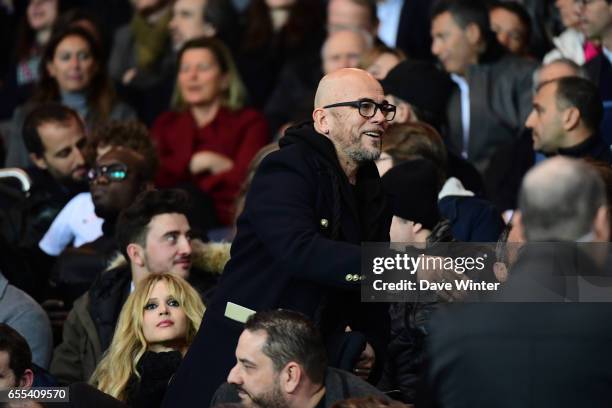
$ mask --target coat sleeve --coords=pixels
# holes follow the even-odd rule
[[[51,375],[54,375],[60,384],[71,384],[77,382],[89,381],[89,378],[84,378],[83,371],[82,351],[80,345],[87,336],[85,329],[81,323],[74,307],[69,314],[67,319],[64,324],[62,342],[54,351],[53,357],[50,368]]]
[[[360,246],[345,242],[331,240],[323,235],[320,230],[318,215],[315,210],[318,181],[315,169],[311,168],[299,154],[287,155],[277,155],[272,153],[262,163],[253,181],[245,206],[246,216],[259,240],[273,257],[280,270],[286,271],[295,278],[345,289],[359,289],[360,283],[346,279],[346,274],[360,274]]]

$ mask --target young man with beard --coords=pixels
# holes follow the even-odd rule
[[[376,396],[385,399],[381,391],[350,373],[328,367],[325,348],[321,335],[312,322],[300,313],[287,310],[276,310],[257,313],[249,318],[239,339],[235,354],[237,362],[227,377],[227,383],[221,386],[213,398],[211,406],[222,403],[233,402],[241,402],[246,408],[323,408],[330,407],[337,401],[360,396]]]

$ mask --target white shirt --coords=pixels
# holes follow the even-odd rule
[[[405,0],[382,0],[377,2],[377,16],[379,20],[378,36],[388,47],[396,47],[401,11]]]
[[[603,53],[606,57],[610,63],[611,65],[612,63],[612,51],[606,48],[607,47],[602,47],[602,51]]]
[[[465,78],[455,74],[451,74],[451,78],[459,87],[461,94],[461,112],[463,136],[463,144],[462,148],[461,155],[464,159],[468,159],[469,134],[470,132],[470,93],[469,86]]]
[[[40,242],[39,246],[42,251],[52,256],[57,256],[71,243],[76,247],[92,241],[102,236],[102,228],[103,220],[96,216],[92,199],[91,194],[88,192],[78,194],[70,200],[57,216]]]

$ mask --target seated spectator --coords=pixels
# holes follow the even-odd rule
[[[39,79],[39,68],[42,52],[51,35],[53,25],[60,11],[61,0],[28,0],[26,11],[18,27],[16,41],[14,45],[14,56],[11,60],[11,69],[3,80],[1,98],[0,116],[2,120],[10,119],[15,108],[25,102],[31,97],[32,91]]]
[[[363,54],[373,46],[372,37],[365,31],[354,29],[347,29],[345,30],[335,31],[328,36],[321,50],[323,72],[325,75],[342,68],[357,68]]]
[[[580,4],[581,0],[557,0],[554,4],[558,10],[562,25],[565,29],[558,35],[552,39],[554,48],[545,55],[542,62],[546,64],[560,58],[565,58],[573,61],[579,65],[583,65],[587,60],[587,50],[593,54],[594,48],[591,42],[590,49],[586,47],[588,44],[582,30],[581,25]],[[590,59],[593,55],[589,55]]]
[[[121,27],[115,31],[113,45],[109,61],[109,74],[117,86],[120,95],[137,110],[139,118],[149,125],[156,116],[168,108],[171,98],[173,73],[175,69],[174,62],[174,54],[168,29],[168,24],[171,18],[171,0],[136,0],[131,2],[134,10],[130,23]]]
[[[448,136],[448,129],[446,117],[446,108],[454,86],[448,75],[431,64],[426,62],[404,61],[393,68],[381,82],[387,99],[398,108],[393,124],[403,124],[418,121],[426,123],[432,126],[442,135],[445,141]],[[479,195],[483,194],[483,186],[482,179],[475,167],[458,155],[445,148],[447,159],[447,169],[449,177],[457,177],[470,190]]]
[[[75,111],[56,103],[49,103],[40,106],[32,111],[25,121],[23,132],[23,140],[34,166],[26,170],[32,180],[32,186],[29,195],[20,200],[13,201],[2,219],[2,234],[17,258],[27,261],[25,269],[7,275],[13,284],[26,291],[37,300],[41,298],[46,287],[49,265],[43,254],[39,252],[37,244],[51,224],[55,217],[70,199],[85,188],[86,169],[82,151],[85,144],[85,136],[82,122]]]
[[[603,120],[600,126],[601,133],[608,146],[612,146],[612,4],[609,0],[604,1],[589,2],[583,1],[582,4],[581,15],[582,27],[588,38],[601,39],[602,53],[586,63],[585,66],[590,78],[598,85],[601,98],[604,104],[604,115]]]
[[[107,77],[104,60],[98,43],[89,31],[78,26],[68,28],[53,35],[44,51],[40,68],[40,81],[30,102],[16,110],[11,125],[12,130],[8,138],[7,156],[5,165],[11,167],[27,167],[30,163],[25,146],[20,136],[25,116],[38,104],[46,102],[59,102],[75,110],[83,120],[88,131],[109,119],[127,119],[136,116],[131,108],[117,101],[113,88]]]
[[[51,256],[57,256],[70,244],[75,247],[91,242],[103,235],[102,225],[105,220],[99,213],[97,216],[91,193],[87,192],[76,196],[61,210],[38,245],[42,251]],[[99,159],[103,155],[114,148],[125,148],[124,152],[130,150],[140,155],[137,166],[132,169],[138,176],[132,179],[145,183],[151,181],[157,167],[157,154],[149,136],[148,130],[140,123],[133,121],[129,122],[111,122],[98,128],[93,134],[86,148],[86,155]],[[120,203],[131,203],[141,189],[136,187],[132,195],[128,195],[127,200],[108,200],[108,204],[115,207],[114,215],[115,219],[121,209]],[[108,235],[112,235],[115,220],[107,218]],[[100,213],[108,213],[107,209],[99,208]],[[111,184],[119,180],[109,180]]]
[[[205,202],[213,201],[214,209],[209,215],[211,227],[215,222],[215,218],[223,225],[229,225],[233,219],[232,208],[236,195],[245,176],[249,162],[258,150],[269,141],[268,125],[262,115],[253,109],[242,108],[244,101],[244,89],[227,48],[216,39],[201,38],[187,42],[179,54],[179,66],[178,83],[180,98],[178,105],[182,110],[164,113],[155,123],[151,132],[157,146],[160,162],[160,167],[155,183],[160,187],[184,186],[190,190],[203,192]],[[206,203],[198,206],[205,212]]]
[[[126,403],[132,407],[152,408],[160,406],[168,383],[176,370],[199,328],[205,309],[198,293],[187,282],[177,275],[165,273],[155,273],[144,277],[127,299],[121,310],[112,342],[89,381],[100,390]]]
[[[238,67],[248,90],[251,104],[258,109],[263,109],[276,84],[279,74],[285,65],[297,59],[308,56],[311,62],[315,58],[325,37],[324,26],[322,22],[322,7],[320,1],[304,0],[281,1],[257,0],[251,0],[247,11],[243,36],[237,57]]]
[[[603,108],[597,87],[588,80],[576,77],[565,77],[560,79],[540,84],[532,102],[534,107],[526,122],[526,127],[532,129],[533,147],[536,151],[540,151],[547,155],[558,154],[578,158],[589,157],[612,164],[612,153],[608,145],[604,142],[599,133],[599,127],[603,114]]]
[[[482,174],[496,149],[515,140],[531,108],[531,76],[535,66],[535,62],[512,55],[500,45],[490,27],[488,12],[485,0],[438,0],[433,7],[432,18],[432,51],[457,85],[451,96],[447,114],[449,130],[445,138],[449,151],[459,155],[471,162]]]
[[[121,308],[133,287],[151,273],[174,273],[189,280],[202,293],[214,285],[216,276],[222,269],[227,257],[228,246],[199,246],[194,253],[191,240],[191,230],[186,217],[188,210],[187,195],[176,190],[164,191],[153,191],[143,192],[131,206],[123,211],[117,224],[117,242],[123,256],[97,277],[88,292],[76,300],[64,326],[63,341],[55,350],[50,371],[60,382],[65,384],[88,380],[100,360],[103,352],[109,347]],[[198,266],[197,270],[192,271],[192,265]]]
[[[450,221],[453,235],[457,240],[465,242],[495,242],[503,228],[503,221],[499,212],[492,203],[480,198],[475,197],[473,192],[464,188],[462,182],[447,170],[449,166],[446,154],[446,149],[439,134],[428,125],[418,122],[414,122],[401,125],[395,125],[390,128],[385,136],[385,143],[381,157],[376,163],[383,178],[387,171],[395,166],[410,160],[421,159],[427,159],[434,164],[437,177],[437,206],[442,216]]]
[[[26,339],[10,326],[4,323],[0,323],[0,390],[6,390],[10,388],[28,388],[32,386],[34,378],[32,367],[32,355]]]
[[[259,312],[248,318],[236,348],[236,364],[228,375],[226,384],[221,385],[213,397],[211,405],[240,401],[247,406],[255,405],[269,407],[275,406],[298,407],[312,406],[323,407],[331,407],[335,402],[347,398],[372,395],[385,398],[381,392],[366,382],[347,372],[328,367],[325,347],[320,334],[313,324],[303,315],[297,312],[286,310]]]
[[[398,49],[390,48],[386,46],[376,45],[362,55],[360,63],[358,67],[367,71],[378,80],[381,80],[386,77],[389,71],[407,58],[402,51]]]
[[[498,42],[514,55],[525,57],[530,55],[529,45],[531,41],[531,18],[524,6],[517,2],[513,1],[501,1],[493,3],[489,10],[489,16],[492,30],[496,34]]]
[[[88,31],[96,40],[103,56],[103,60],[107,61],[109,52],[109,45],[110,39],[108,38],[109,32],[102,25],[99,16],[97,15],[89,9],[83,8],[71,8],[59,15],[54,24],[53,33],[61,31],[69,27],[77,26],[83,28]]]
[[[51,358],[53,341],[49,319],[44,311],[37,302],[24,292],[10,284],[0,271],[0,323],[7,324],[22,335],[26,340],[32,353],[32,359],[35,364],[44,369],[48,368]]]

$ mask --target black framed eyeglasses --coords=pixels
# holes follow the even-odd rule
[[[98,178],[104,176],[110,181],[121,181],[127,178],[128,172],[127,166],[121,163],[117,163],[106,166],[97,166],[89,170],[87,176],[89,182],[92,182]]]
[[[345,107],[351,107],[359,109],[359,114],[365,118],[369,119],[375,116],[378,109],[381,111],[386,121],[391,121],[394,119],[396,112],[396,106],[384,101],[380,104],[370,99],[360,99],[362,100],[336,103],[325,106],[322,108]]]

